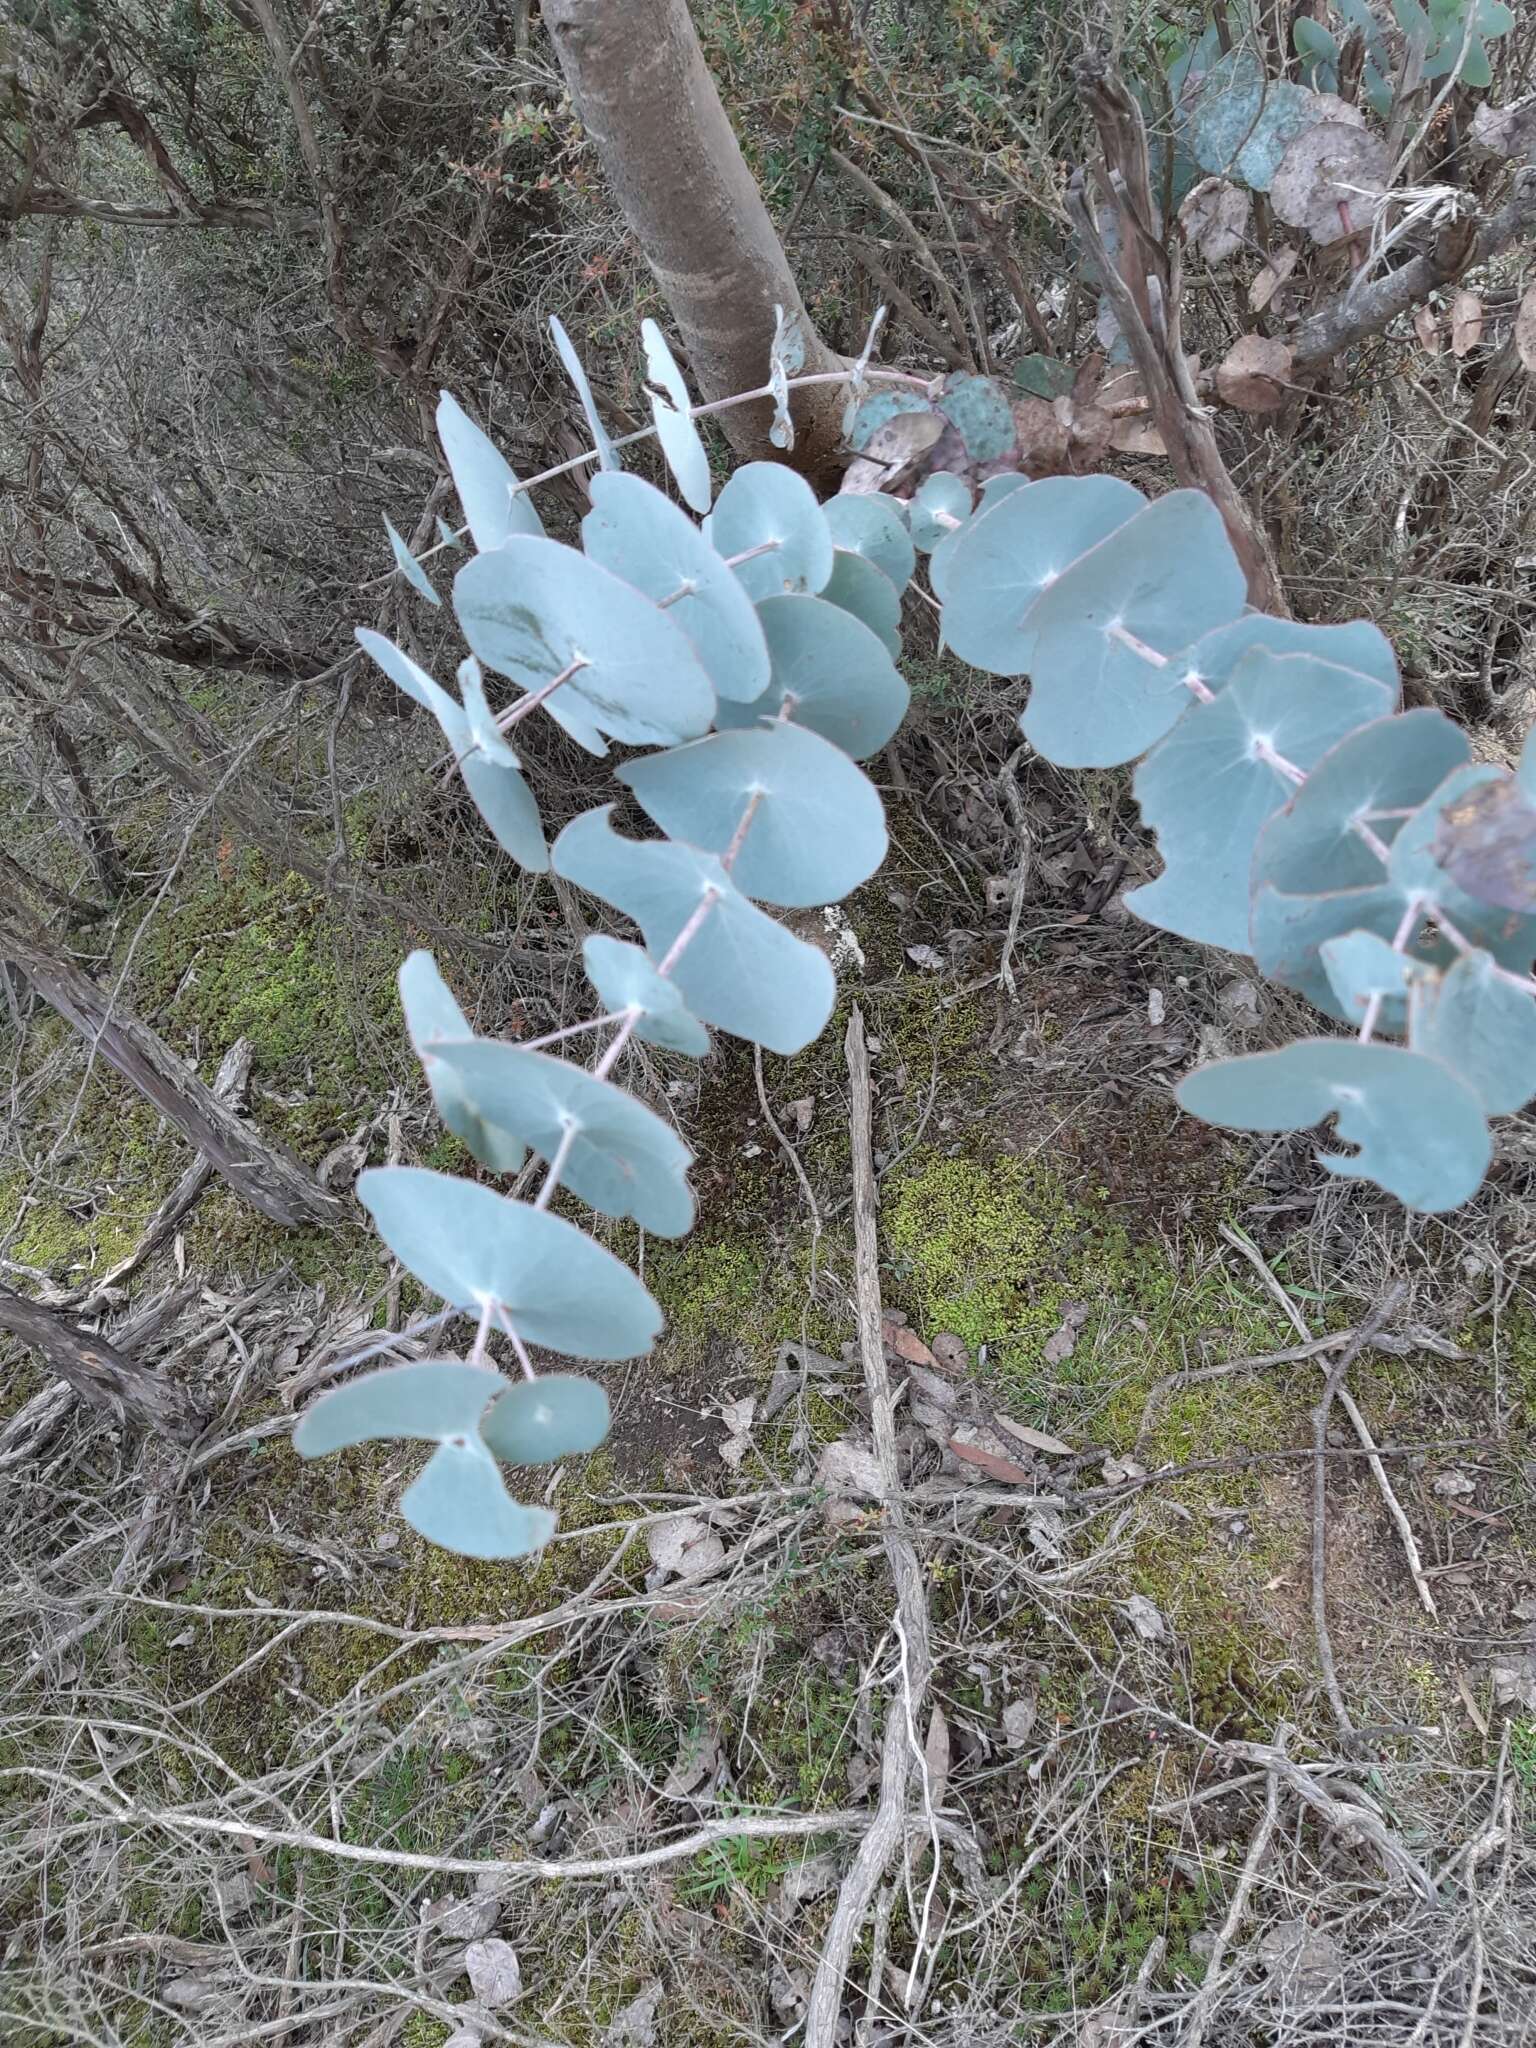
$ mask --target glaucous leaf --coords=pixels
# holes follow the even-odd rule
[[[393,525],[386,516],[384,522],[396,565],[411,586],[434,607],[440,606],[441,601],[422,567]]]
[[[459,702],[426,671],[392,641],[370,628],[355,628],[356,641],[395,684],[436,718],[456,756],[463,754],[471,744],[468,719]]]
[[[833,571],[833,544],[826,518],[806,480],[779,463],[753,462],[738,468],[721,490],[703,531],[722,559],[751,555],[751,559],[735,561],[734,571],[755,603],[783,593],[816,593],[822,589]]]
[[[500,1302],[524,1341],[583,1358],[618,1359],[638,1356],[649,1348],[661,1326],[661,1314],[649,1293],[625,1265],[570,1222],[467,1180],[422,1168],[399,1166],[367,1169],[359,1177],[355,1189],[385,1243],[427,1289],[460,1308],[479,1313],[489,1299]]]
[[[784,1054],[799,1051],[819,1035],[831,1013],[836,984],[826,956],[762,912],[735,885],[716,856],[676,842],[635,842],[613,833],[610,805],[581,814],[562,831],[551,854],[556,872],[628,915],[639,925],[649,954],[663,962],[677,937],[703,912],[690,941],[669,972],[690,1009],[700,1020]]]
[[[396,1439],[444,1441],[452,1437],[474,1435],[489,1403],[513,1384],[492,1368],[447,1357],[381,1368],[349,1379],[313,1400],[298,1421],[292,1438],[296,1452],[309,1459],[366,1441]]]
[[[525,870],[537,873],[549,870],[548,848],[536,800],[519,767],[503,765],[478,753],[468,753],[460,762],[460,773],[479,812],[501,848]]]
[[[898,593],[903,592],[916,571],[916,554],[907,525],[906,510],[901,501],[883,492],[855,493],[843,492],[826,501],[823,510],[836,548],[863,555],[884,573]]]
[[[651,409],[663,455],[686,503],[700,515],[709,511],[712,487],[708,456],[691,414],[692,399],[664,335],[654,321],[647,318],[640,323]]]
[[[1209,1122],[1250,1132],[1302,1130],[1336,1114],[1338,1137],[1360,1148],[1353,1157],[1321,1151],[1318,1163],[1339,1176],[1372,1179],[1410,1208],[1434,1212],[1455,1208],[1475,1194],[1492,1154],[1487,1124],[1474,1092],[1444,1063],[1403,1048],[1345,1039],[1311,1038],[1286,1047],[1200,1067],[1178,1085],[1180,1106]]]
[[[508,1385],[480,1424],[481,1439],[498,1458],[515,1466],[547,1463],[595,1450],[607,1436],[611,1422],[609,1399],[602,1385],[582,1375],[550,1374]]]
[[[1267,191],[1286,148],[1294,137],[1324,118],[1327,111],[1312,92],[1283,80],[1269,78],[1262,60],[1252,51],[1239,48],[1221,57],[1212,65],[1201,86],[1190,129],[1194,156],[1207,172],[1234,176],[1254,190]]]
[[[519,1172],[527,1155],[515,1132],[488,1124],[468,1099],[453,1071],[434,1056],[442,1041],[468,1041],[474,1037],[473,1030],[443,979],[429,950],[417,949],[408,955],[398,971],[398,987],[413,1048],[421,1061],[438,1113],[446,1127],[463,1142],[476,1158],[500,1173]]]
[[[598,413],[590,384],[583,365],[563,325],[556,316],[550,315],[550,329],[561,361],[577,392],[601,469],[608,470],[622,467]]]
[[[519,766],[517,756],[500,732],[486,697],[481,665],[471,656],[460,663],[457,672],[462,702],[473,743],[482,758],[499,766],[515,768]]]
[[[1514,1113],[1536,1095],[1536,996],[1505,978],[1492,954],[1480,948],[1460,956],[1443,975],[1427,977],[1414,988],[1410,1004],[1410,1041],[1414,1050],[1445,1062],[1472,1088],[1488,1115]]]
[[[1416,973],[1432,972],[1374,932],[1355,930],[1328,940],[1318,950],[1343,1019],[1359,1025],[1376,1002],[1375,1028],[1381,1031],[1401,1032],[1406,1023],[1407,993]]]
[[[1285,894],[1267,882],[1254,893],[1250,922],[1251,948],[1255,964],[1266,977],[1302,994],[1324,1013],[1350,1021],[1337,999],[1322,959],[1321,947],[1335,938],[1358,930],[1371,932],[1385,942],[1394,941],[1402,924],[1405,906],[1401,893],[1385,880],[1377,885],[1325,893]],[[1420,923],[1413,923],[1403,942],[1417,953]]]
[[[549,702],[570,696],[600,732],[631,745],[671,744],[707,730],[714,716],[715,693],[686,633],[648,598],[575,550],[548,539],[514,536],[494,553],[473,558],[454,577],[455,609],[472,651],[488,667],[533,691],[579,659],[585,663]]]
[[[808,729],[787,721],[753,729],[721,732],[678,749],[651,754],[617,769],[617,778],[631,788],[644,810],[669,836],[721,856],[736,843],[743,818],[752,811],[731,867],[732,880],[747,896],[785,907],[810,907],[839,900],[877,871],[888,849],[883,807],[872,783],[839,748]]]
[[[617,471],[595,475],[590,485],[591,509],[582,521],[583,546],[590,559],[658,603],[670,599],[665,610],[690,639],[719,697],[749,702],[769,686],[770,668],[765,637],[749,592],[683,511],[642,478]]]
[[[542,537],[545,528],[527,492],[520,490],[517,477],[496,446],[446,390],[440,396],[436,419],[438,435],[477,552],[485,552],[499,547],[513,532]]]
[[[937,550],[929,573],[941,577],[933,586],[944,603],[942,626],[945,643],[964,661],[994,674],[1021,675],[1029,670],[1033,640],[1025,622],[1039,596],[1073,564],[1147,506],[1144,495],[1119,479],[1100,476],[1089,478],[1048,478],[1015,490],[982,509],[976,518]]]
[[[643,948],[605,935],[593,935],[583,942],[583,961],[589,979],[608,1013],[638,1008],[642,1013],[635,1027],[635,1036],[664,1048],[697,1057],[709,1051],[709,1037],[703,1025],[691,1015],[674,981],[660,976]]]
[[[948,471],[936,471],[924,480],[910,500],[910,536],[917,552],[930,553],[950,533],[970,518],[973,500],[971,487],[964,479]]]
[[[602,1215],[632,1218],[657,1236],[680,1237],[692,1227],[695,1205],[685,1177],[693,1155],[668,1123],[621,1088],[555,1056],[489,1038],[441,1041],[432,1048],[435,1061],[454,1075],[463,1098],[483,1123],[496,1131],[511,1131],[547,1161],[570,1138],[562,1173],[563,1184]]]
[[[901,656],[901,597],[887,576],[867,557],[838,547],[834,552],[834,570],[821,594],[823,601],[836,605],[861,620],[875,633],[895,661]]]
[[[509,1495],[494,1459],[476,1439],[460,1445],[442,1444],[400,1500],[400,1510],[407,1522],[428,1540],[467,1556],[485,1559],[509,1559],[533,1554],[551,1540],[557,1519],[549,1510],[517,1503]]]
[[[1291,894],[1372,886],[1386,878],[1385,862],[1355,827],[1362,825],[1389,845],[1401,821],[1381,814],[1420,804],[1470,754],[1465,735],[1436,709],[1424,707],[1359,726],[1308,768],[1307,776],[1287,805],[1266,828],[1256,850],[1252,879]]]
[[[1239,661],[1226,688],[1208,702],[1193,704],[1137,769],[1132,786],[1146,823],[1155,831],[1166,871],[1154,881],[1127,893],[1125,901],[1135,914],[1165,929],[1240,953],[1249,950],[1250,878],[1254,846],[1266,822],[1283,806],[1292,787],[1259,751],[1262,741],[1305,771],[1354,727],[1378,715],[1389,701],[1386,687],[1372,678],[1300,655],[1277,655],[1255,647]]]
[[[769,598],[758,607],[770,657],[772,679],[768,690],[751,705],[720,704],[716,723],[723,729],[753,725],[777,715],[787,698],[793,698],[792,719],[859,760],[883,748],[899,728],[909,703],[909,691],[881,641],[862,621],[823,599],[806,595]]]
[[[1247,584],[1214,502],[1201,491],[1175,490],[1152,503],[1067,567],[1037,598],[1029,613],[1031,695],[1020,723],[1025,736],[1049,759],[1063,766],[1109,766],[1129,761],[1169,732],[1189,700],[1172,659],[1160,666],[1155,656],[1172,656],[1195,638],[1241,613]],[[1004,518],[1014,504],[1027,507],[1045,484],[1007,501],[988,518]],[[1135,649],[1130,640],[1151,651],[1153,659]]]
[[[1214,692],[1225,687],[1236,664],[1251,648],[1260,647],[1278,655],[1311,655],[1334,666],[1374,677],[1392,692],[1390,709],[1395,707],[1400,684],[1393,646],[1376,626],[1365,621],[1319,625],[1252,612],[1215,629],[1176,656],[1180,677],[1187,682],[1198,681]]]

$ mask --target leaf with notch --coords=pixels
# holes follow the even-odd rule
[[[1372,1179],[1411,1208],[1437,1213],[1457,1207],[1475,1194],[1492,1155],[1488,1127],[1475,1094],[1447,1065],[1408,1049],[1344,1039],[1310,1038],[1276,1051],[1249,1055],[1199,1068],[1178,1085],[1178,1101],[1192,1114],[1228,1128],[1251,1131],[1303,1130],[1335,1114],[1340,1138],[1360,1148],[1354,1157],[1320,1151],[1317,1163],[1341,1177]]]
[[[732,880],[747,896],[785,907],[811,907],[839,900],[877,871],[888,849],[884,813],[876,788],[842,751],[812,731],[790,722],[719,733],[681,748],[649,755],[616,771],[652,819],[671,837],[718,855],[730,849],[749,804],[753,811],[731,870]]]
[[[462,1309],[481,1313],[487,1300],[499,1301],[525,1341],[584,1358],[623,1359],[647,1351],[661,1327],[660,1311],[642,1284],[618,1259],[569,1222],[470,1181],[418,1167],[369,1168],[358,1177],[356,1192],[386,1244],[427,1289]]]
[[[798,1052],[820,1034],[831,1012],[836,986],[827,957],[766,915],[736,887],[716,856],[675,842],[634,842],[613,832],[610,805],[577,816],[561,833],[551,854],[556,872],[634,919],[652,956],[662,960],[697,912],[704,912],[689,944],[670,971],[685,1001],[698,1019],[782,1053]]]

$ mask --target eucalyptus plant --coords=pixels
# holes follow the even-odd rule
[[[313,1404],[294,1433],[306,1457],[376,1438],[420,1438],[437,1449],[400,1501],[405,1518],[429,1539],[480,1558],[525,1556],[550,1538],[553,1515],[510,1498],[501,1471],[592,1450],[608,1431],[608,1398],[593,1378],[534,1369],[532,1348],[603,1363],[648,1351],[663,1323],[657,1303],[630,1268],[551,1206],[560,1188],[598,1213],[673,1238],[692,1226],[691,1153],[670,1125],[611,1078],[631,1039],[699,1058],[716,1029],[787,1055],[814,1041],[831,1015],[836,985],[826,954],[771,913],[829,905],[877,872],[888,844],[881,800],[861,764],[893,739],[909,701],[898,667],[902,598],[922,554],[948,648],[978,669],[1032,682],[1021,729],[1038,754],[1069,768],[1127,765],[1164,869],[1126,899],[1134,913],[1180,936],[1252,957],[1261,973],[1306,997],[1344,1031],[1195,1069],[1177,1090],[1185,1109],[1230,1129],[1305,1130],[1332,1116],[1354,1152],[1319,1155],[1328,1172],[1372,1179],[1413,1208],[1443,1211],[1473,1195],[1491,1156],[1488,1120],[1536,1094],[1536,745],[1515,772],[1472,759],[1466,737],[1437,710],[1401,710],[1393,650],[1372,624],[1306,625],[1249,611],[1243,575],[1214,504],[1194,490],[1148,498],[1108,475],[1029,479],[1004,465],[1009,435],[984,391],[850,366],[850,445],[939,406],[957,467],[930,472],[911,498],[846,490],[825,504],[786,466],[749,462],[715,494],[694,408],[663,336],[648,322],[643,334],[656,437],[687,511],[621,464],[568,338],[555,336],[592,428],[590,503],[577,548],[547,537],[523,482],[449,395],[437,425],[462,508],[472,553],[453,578],[452,605],[468,649],[451,692],[391,640],[360,629],[364,650],[438,721],[468,791],[501,849],[529,873],[552,871],[629,919],[639,941],[594,935],[582,948],[593,1014],[546,1036],[510,1042],[476,1034],[427,952],[412,953],[399,972],[405,1020],[442,1121],[493,1174],[538,1173],[531,1200],[506,1196],[477,1180],[401,1165],[365,1171],[356,1190],[389,1250],[475,1331],[466,1358],[390,1366],[355,1378]],[[516,746],[519,725],[541,714],[595,756],[637,748],[613,771],[658,835],[637,839],[615,828],[611,803],[579,814],[550,845]],[[781,321],[766,387],[785,446],[794,338]],[[390,531],[403,574],[425,600],[441,603],[428,572]],[[523,1373],[509,1380],[487,1361],[499,1331]]]

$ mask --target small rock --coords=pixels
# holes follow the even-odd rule
[[[879,1467],[872,1451],[857,1445],[846,1439],[837,1439],[825,1446],[818,1462],[817,1473],[818,1481],[836,1495],[880,1498],[883,1490]]]

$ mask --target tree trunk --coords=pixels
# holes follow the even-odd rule
[[[685,0],[544,0],[542,13],[580,118],[596,147],[612,191],[669,305],[699,394],[708,402],[764,386],[777,304],[799,317],[805,341],[804,374],[835,371],[842,363],[813,330],[782,245],[703,59]],[[796,447],[787,459],[807,474],[823,468],[839,443],[843,393],[835,384],[795,394]],[[742,458],[784,459],[769,441],[772,407],[765,402],[723,412],[718,423]]]
[[[141,1091],[242,1197],[275,1222],[291,1226],[339,1221],[341,1206],[296,1159],[248,1126],[148,1027],[118,1005],[66,955],[56,949],[40,926],[8,906],[0,906],[0,956],[20,966],[43,999],[66,1018],[119,1073]]]
[[[0,1328],[40,1353],[52,1370],[90,1404],[110,1410],[122,1420],[182,1442],[195,1438],[205,1419],[184,1390],[118,1351],[102,1337],[77,1326],[55,1312],[0,1286]]]

